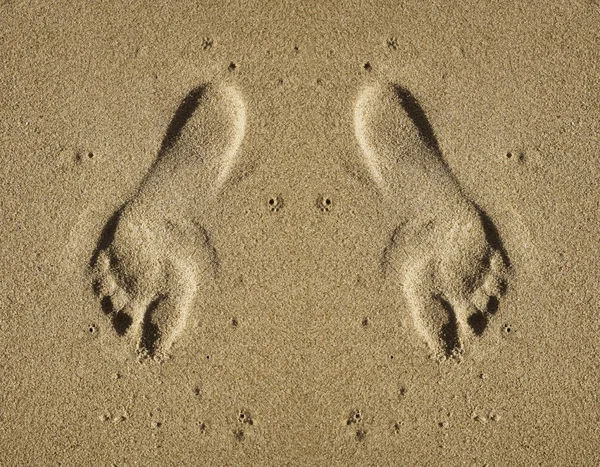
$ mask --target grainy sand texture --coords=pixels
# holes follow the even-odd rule
[[[219,466],[600,465],[600,144],[600,6],[597,0],[516,1],[160,2],[6,0],[0,1],[0,376],[0,465]]]

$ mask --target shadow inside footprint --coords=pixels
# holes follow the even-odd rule
[[[102,311],[107,315],[111,315],[114,311],[114,309],[111,298],[108,296],[103,296],[100,302]],[[97,290],[94,291],[98,294],[100,292]]]
[[[396,93],[401,106],[414,124],[422,141],[432,150],[437,153],[441,153],[438,142],[433,129],[423,109],[411,92],[407,89],[399,85],[395,84],[393,87]]]
[[[172,148],[179,138],[183,129],[193,115],[198,107],[207,87],[206,85],[200,85],[189,92],[185,97],[177,109],[169,125],[163,138],[159,155]]]
[[[436,297],[440,304],[447,314],[448,319],[446,323],[441,326],[440,336],[441,342],[443,342],[445,346],[444,351],[446,357],[449,357],[461,351],[461,344],[458,323],[455,312],[450,303],[441,297]]]
[[[125,313],[117,313],[113,315],[112,322],[113,327],[118,336],[124,336],[133,323],[133,318],[129,315]]]
[[[94,267],[98,261],[98,257],[100,252],[107,249],[113,242],[118,223],[123,211],[124,205],[113,213],[104,226],[99,236],[96,247],[93,252],[89,262],[90,267]],[[93,288],[97,289],[97,284],[95,284]],[[99,291],[94,290],[98,295]]]
[[[510,259],[508,256],[502,240],[498,231],[495,225],[487,213],[480,208],[479,206],[475,205],[481,220],[486,237],[488,242],[495,250],[499,251],[506,267],[510,269],[511,265]]]
[[[484,313],[479,312],[473,314],[467,318],[467,323],[473,331],[475,335],[479,336],[483,335],[484,332],[488,324],[488,319]]]
[[[159,327],[152,320],[153,315],[156,311],[160,303],[165,298],[159,297],[152,301],[149,305],[143,320],[141,338],[139,344],[139,349],[141,352],[151,356],[155,354],[161,335]]]
[[[489,299],[488,305],[486,311],[491,315],[493,315],[497,313],[499,306],[499,299],[495,296],[491,296]],[[506,288],[504,284],[503,287],[500,291],[500,293],[504,293],[505,292],[504,288]]]

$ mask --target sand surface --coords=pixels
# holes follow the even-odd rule
[[[600,463],[599,321],[600,185],[600,8],[597,0],[510,2],[198,2],[65,2],[4,0],[0,4],[0,273],[0,465],[596,465]]]

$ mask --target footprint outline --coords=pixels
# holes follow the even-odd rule
[[[497,310],[499,300],[505,292],[510,274],[510,263],[500,236],[489,216],[467,196],[443,156],[432,126],[419,102],[409,90],[397,84],[376,84],[363,85],[354,106],[354,128],[357,141],[372,182],[388,202],[400,208],[403,212],[390,236],[381,258],[382,267],[395,273],[408,304],[416,331],[427,344],[434,358],[439,361],[453,358],[460,361],[468,338],[483,335],[490,318]],[[397,199],[398,193],[406,193],[405,198]]]
[[[90,261],[90,266],[94,289],[117,334],[134,340],[139,358],[161,361],[168,357],[172,346],[185,328],[189,312],[200,285],[209,270],[214,278],[219,269],[219,258],[209,233],[197,217],[202,215],[194,211],[196,203],[210,205],[233,176],[232,172],[245,130],[245,104],[238,90],[231,85],[210,83],[196,87],[187,93],[176,110],[167,128],[156,158],[135,191],[109,219],[102,230]],[[176,190],[169,190],[169,185],[175,186]]]

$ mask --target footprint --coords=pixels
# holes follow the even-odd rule
[[[105,227],[91,261],[91,267],[95,290],[117,333],[128,337],[136,344],[139,355],[160,360],[167,356],[174,342],[183,330],[202,274],[209,269],[216,273],[218,259],[208,233],[201,223],[202,213],[228,180],[244,134],[245,106],[239,93],[231,86],[210,84],[198,87],[189,92],[180,105],[167,129],[157,157],[135,193],[113,216]]]
[[[417,331],[429,346],[434,358],[441,360],[451,357],[459,359],[464,350],[465,341],[484,332],[489,318],[496,310],[508,278],[509,264],[496,230],[485,214],[467,197],[442,156],[434,132],[421,107],[409,91],[397,85],[368,85],[360,91],[354,110],[355,133],[364,157],[364,161],[376,186],[398,217],[395,228],[384,251],[383,264],[387,269],[398,274]]]

